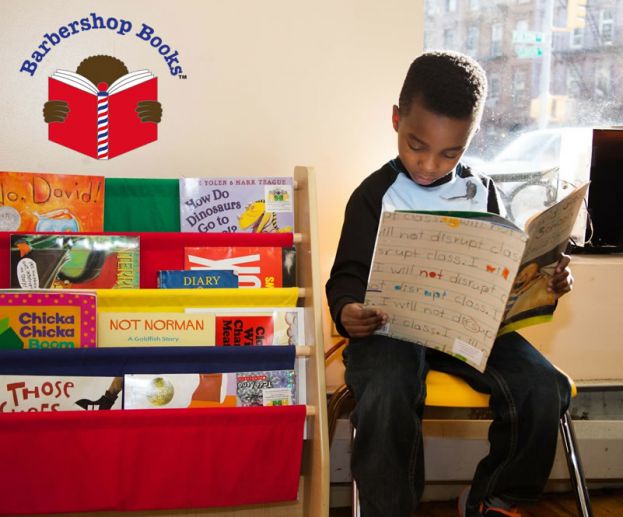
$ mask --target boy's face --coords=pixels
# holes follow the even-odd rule
[[[393,107],[393,114],[392,118],[393,126],[398,135],[398,151],[400,159],[411,177],[417,184],[428,185],[448,174],[456,166],[469,144],[477,128],[477,123],[474,117],[463,119],[458,119],[436,114],[424,108],[418,101],[414,100],[407,114],[400,115],[397,105]]]

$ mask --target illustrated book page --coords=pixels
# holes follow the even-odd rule
[[[530,325],[550,320],[556,306],[556,296],[546,288],[553,275],[559,260],[566,248],[587,194],[589,183],[583,183],[556,204],[530,218],[526,223],[526,230],[528,237],[517,275],[508,299],[500,332],[505,333]]]

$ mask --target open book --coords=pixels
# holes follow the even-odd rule
[[[366,306],[379,308],[389,315],[388,323],[376,333],[418,343],[454,355],[483,372],[496,336],[524,326],[551,319],[556,303],[555,296],[547,291],[547,285],[565,248],[588,188],[587,182],[555,204],[527,221],[525,231],[498,215],[474,212],[429,212],[403,211],[383,213],[379,227],[365,301]]]
[[[157,123],[142,122],[136,111],[138,102],[148,100],[157,101],[157,79],[148,69],[131,72],[119,78],[103,90],[104,96],[97,95],[102,90],[85,77],[74,72],[63,70],[58,70],[49,77],[49,100],[63,100],[69,104],[69,114],[64,122],[49,123],[49,140],[95,158],[105,159],[114,157],[151,142],[157,140]]]

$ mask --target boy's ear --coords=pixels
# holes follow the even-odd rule
[[[395,131],[398,131],[399,124],[400,120],[399,109],[397,105],[393,105],[392,116],[392,124]]]

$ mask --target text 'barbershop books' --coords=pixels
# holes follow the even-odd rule
[[[157,123],[141,121],[137,112],[137,104],[142,101],[157,101],[157,78],[147,70],[138,70],[122,76],[109,85],[105,83],[95,84],[85,77],[72,71],[58,70],[50,76],[48,87],[50,101],[64,101],[68,103],[69,112],[67,118],[62,122],[52,122],[48,124],[48,136],[49,140],[94,158],[111,158],[157,140]]]
[[[177,312],[111,312],[99,311],[98,316],[98,347],[175,346],[233,346],[304,345],[303,308],[236,308],[226,309],[192,308],[183,313]]]
[[[11,247],[10,260],[12,288],[37,289],[42,288],[63,289],[138,288],[140,280],[139,271],[139,237],[120,236],[76,235],[51,235],[15,234],[11,237]]]
[[[236,272],[231,270],[162,270],[158,272],[158,288],[164,288],[238,288],[238,276]]]
[[[260,287],[294,287],[296,283],[296,248],[292,247],[287,248],[283,247],[259,246],[245,247],[228,246],[224,247],[184,247],[184,268],[188,270],[229,269],[234,269],[238,275],[239,287],[249,288]]]
[[[114,377],[68,376],[22,375],[0,375],[0,413],[15,412],[83,411],[94,408],[93,403],[100,399],[113,383]],[[109,408],[115,410],[120,410],[122,405],[121,396]]]
[[[292,233],[294,229],[293,190],[293,177],[213,177],[211,178],[183,178],[179,180],[180,204],[180,224],[182,232],[213,232]]]
[[[0,292],[0,349],[43,349],[96,347],[96,293],[76,292],[5,290]]]
[[[21,172],[0,172],[0,231],[39,232],[103,232],[103,220],[105,200],[105,182],[103,176],[94,176]]]
[[[525,232],[503,218],[494,214],[469,212],[386,212],[382,214],[364,303],[388,313],[388,323],[376,333],[418,343],[448,353],[483,371],[496,337],[521,327],[551,319],[556,303],[555,295],[547,291],[547,285],[564,250],[587,191],[588,184],[584,184],[554,205],[527,221]]]
[[[157,375],[141,374],[127,374],[124,378],[124,409],[134,409],[184,408],[195,407],[232,407],[290,405],[297,403],[296,374],[294,370],[276,370],[270,371],[198,374],[161,374]]]

